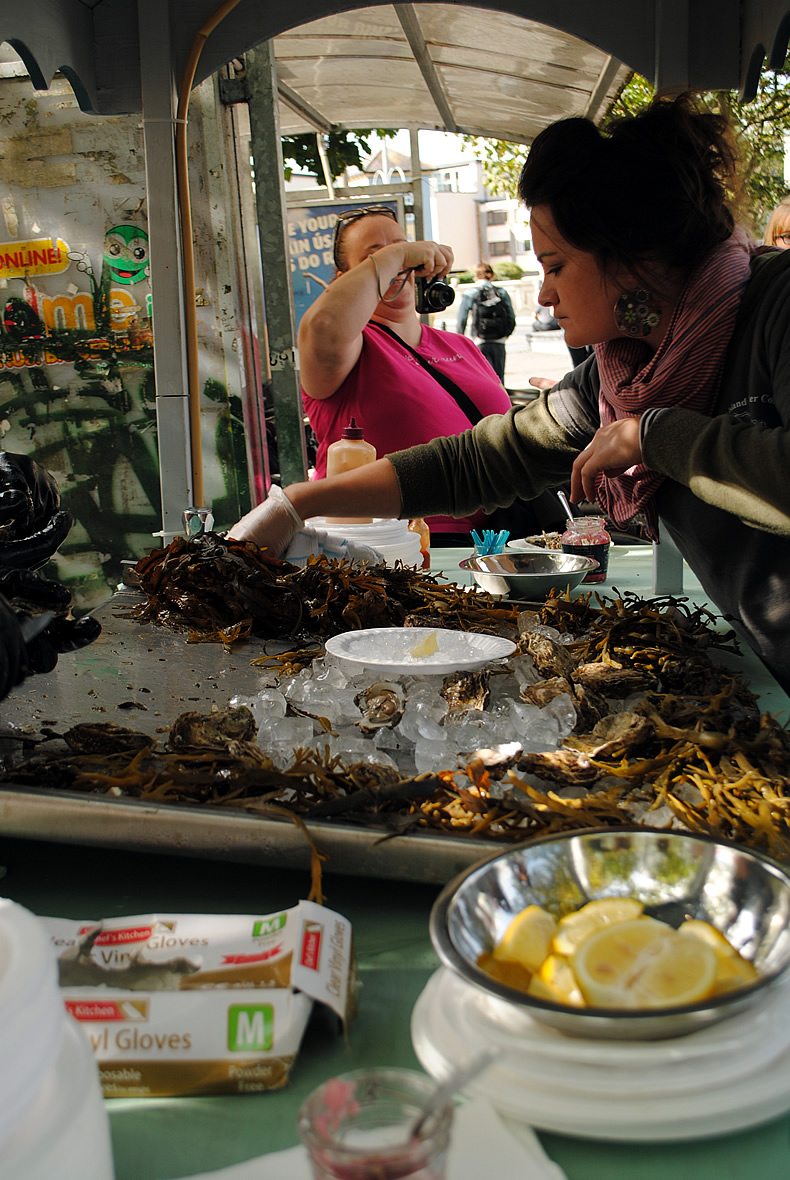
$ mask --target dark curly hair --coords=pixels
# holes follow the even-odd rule
[[[657,99],[637,115],[616,119],[603,133],[589,119],[573,118],[557,122],[540,133],[532,144],[519,180],[519,196],[528,207],[547,205],[562,237],[575,248],[592,253],[606,272],[620,266],[646,274],[654,262],[688,273],[717,245],[731,235],[735,226],[734,197],[740,190],[737,147],[730,125],[724,117],[698,108],[690,94]]]

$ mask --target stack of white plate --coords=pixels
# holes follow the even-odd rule
[[[325,531],[332,537],[347,540],[372,547],[379,552],[386,565],[393,566],[398,559],[405,565],[422,565],[422,559],[419,535],[408,529],[408,520],[378,519],[362,524],[340,524],[331,519],[316,517],[305,522],[311,527]]]
[[[687,1036],[652,1042],[602,1040],[571,1037],[531,1018],[524,1009],[501,1000],[465,982],[445,968],[438,969],[417,1001],[412,1016],[412,1042],[425,1071],[441,1080],[457,1065],[492,1045],[502,1053],[466,1090],[469,1095],[484,1094],[501,1113],[537,1128],[587,1138],[633,1141],[681,1140],[728,1133],[761,1123],[790,1110],[790,978],[786,975],[768,989],[754,1007]]]

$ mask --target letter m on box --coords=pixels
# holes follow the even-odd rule
[[[287,918],[286,914],[282,913],[271,918],[263,919],[255,921],[253,928],[253,937],[258,938],[275,934],[285,926]]]
[[[267,1003],[260,1005],[231,1005],[228,1010],[228,1050],[232,1052],[257,1052],[270,1050],[273,1043],[273,1007]]]

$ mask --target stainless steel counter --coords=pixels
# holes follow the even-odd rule
[[[185,635],[134,622],[119,612],[139,599],[133,591],[123,590],[97,613],[104,630],[97,641],[78,652],[62,656],[54,672],[28,679],[0,704],[0,729],[36,735],[48,727],[61,732],[78,723],[112,721],[156,735],[184,711],[209,712],[213,706],[224,707],[234,695],[254,695],[272,674],[251,664],[251,659],[277,647],[255,639],[226,652],[218,643],[189,644]],[[229,809],[155,805],[121,797],[91,796],[49,790],[43,781],[40,789],[5,786],[0,789],[0,826],[5,835],[139,851],[155,851],[292,868],[307,868],[310,848],[296,826],[284,820]],[[310,824],[310,830],[329,857],[326,867],[331,872],[440,884],[502,844],[489,840],[418,834],[382,839],[383,833],[333,821]],[[650,597],[653,573],[651,547],[616,547],[611,554],[608,583],[596,592],[611,595],[629,590]],[[790,701],[750,652],[738,657],[721,656],[748,677],[765,710],[788,717]],[[434,550],[433,569],[443,569],[449,581],[466,582],[469,576],[457,566],[467,551]],[[688,598],[696,604],[702,601],[698,587],[687,569],[683,578]]]

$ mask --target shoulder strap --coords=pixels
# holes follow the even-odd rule
[[[420,354],[403,340],[392,329],[372,320],[369,325],[382,330],[416,358],[420,364],[453,398],[473,425],[482,420],[483,415],[472,400],[451,378],[435,368]]]

